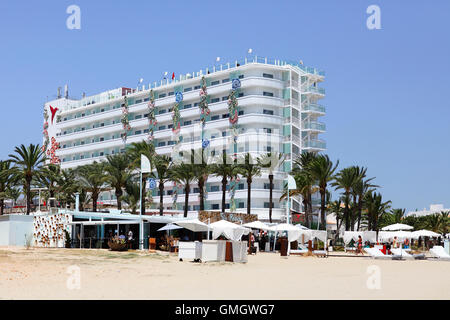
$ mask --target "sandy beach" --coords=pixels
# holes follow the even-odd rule
[[[287,259],[273,253],[260,253],[250,257],[247,264],[219,263],[195,263],[187,261],[180,262],[176,255],[163,252],[152,253],[135,251],[123,252],[113,252],[104,250],[52,249],[34,249],[0,248],[0,299],[283,299],[450,299],[450,262],[438,261],[386,261],[374,260],[368,257],[335,257],[323,258],[291,256]],[[79,270],[79,282],[73,280],[74,275],[73,270]],[[379,275],[379,282],[372,280],[375,275]],[[374,287],[373,283],[379,283],[379,288]]]

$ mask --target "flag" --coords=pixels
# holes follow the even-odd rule
[[[151,167],[149,159],[145,156],[146,155],[141,154],[141,173],[150,173],[151,171]]]
[[[173,71],[172,76],[172,80],[174,80],[175,79],[175,75]]]

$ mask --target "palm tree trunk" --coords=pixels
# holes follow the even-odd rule
[[[303,205],[305,212],[305,225],[308,226],[309,226],[309,219],[308,210],[308,206],[307,202],[306,197],[303,197]]]
[[[159,212],[160,216],[163,216],[163,208],[164,186],[164,181],[163,183],[160,179],[159,186],[160,199],[159,206]]]
[[[184,217],[187,217],[188,207],[189,198],[190,186],[189,184],[186,184],[185,189],[185,198],[184,213]]]
[[[204,181],[203,177],[200,177],[198,180],[199,193],[200,203],[200,211],[204,211]]]
[[[25,185],[26,193],[26,214],[29,215],[31,211],[31,178],[28,178],[27,176]]]
[[[309,192],[308,197],[309,213],[309,214],[311,218],[313,213],[312,204],[312,196],[311,192]],[[311,221],[310,219],[310,223],[311,225]],[[310,225],[309,227],[311,227]],[[289,213],[290,215],[290,212]]]
[[[0,199],[0,215],[3,215],[4,213],[4,199]]]
[[[359,195],[358,202],[358,216],[357,227],[357,231],[361,230],[360,229],[360,224],[362,216],[362,205],[363,205],[362,201],[362,197],[363,196]]]
[[[344,211],[345,219],[345,230],[348,231],[349,231],[350,224],[349,207],[349,194],[350,193],[346,192],[345,201],[345,213]]]
[[[97,205],[98,197],[98,193],[92,193],[93,210],[93,212],[97,212]]]
[[[355,220],[357,211],[357,206],[356,208],[357,203],[356,199],[356,195],[354,195],[353,198],[353,205],[354,203],[351,217],[351,231],[354,231]]]
[[[320,189],[321,201],[321,224],[324,228],[325,231],[326,229],[326,222],[325,205],[325,198],[326,194],[325,193],[325,189],[321,190]]]
[[[272,217],[273,199],[273,180],[274,176],[273,174],[269,174],[269,185],[270,183],[269,189],[270,187],[269,196],[269,222],[272,223]]]
[[[143,177],[142,180],[142,197],[140,205],[140,209],[143,213],[144,215],[145,213],[145,198],[146,182],[146,178]],[[141,209],[142,208],[144,209]]]
[[[122,204],[121,206],[122,200],[121,202],[121,197],[123,193],[121,189],[116,188],[115,194],[116,196],[117,206],[118,210],[121,210],[122,208]]]
[[[247,178],[247,183],[248,187],[247,185],[248,190],[247,203],[247,214],[250,214],[251,210],[251,186],[252,180],[251,178]]]
[[[222,211],[223,215],[225,213],[226,197],[226,193],[227,177],[225,174],[222,179]]]

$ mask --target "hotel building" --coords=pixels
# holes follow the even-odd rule
[[[325,130],[325,124],[317,120],[325,114],[325,107],[318,102],[324,97],[324,89],[318,85],[324,80],[324,73],[299,63],[254,56],[233,62],[214,66],[195,72],[178,76],[174,79],[165,79],[135,88],[118,88],[76,100],[69,98],[66,87],[64,95],[44,105],[44,147],[51,162],[60,163],[62,168],[72,168],[98,161],[104,160],[106,156],[123,152],[130,143],[144,140],[153,142],[157,153],[171,156],[177,144],[177,152],[202,148],[202,137],[208,140],[208,146],[211,156],[217,156],[223,148],[229,150],[231,126],[228,101],[230,92],[234,91],[238,103],[237,138],[235,151],[239,156],[249,152],[255,157],[266,152],[284,153],[285,161],[274,173],[274,205],[272,217],[276,221],[286,220],[285,202],[279,200],[287,173],[291,170],[293,160],[303,151],[320,152],[325,150],[327,144],[319,137]],[[252,213],[258,214],[260,220],[267,220],[269,209],[269,186],[268,173],[263,170],[262,175],[253,179],[252,188]],[[220,210],[222,195],[220,177],[209,176],[206,186],[205,210]],[[246,212],[247,188],[245,178],[238,182],[235,194],[236,212]],[[202,129],[199,104],[202,79],[206,85],[208,105],[210,112]],[[193,184],[189,200],[189,215],[195,215],[199,207],[198,187]],[[173,183],[166,183],[164,198],[164,209],[174,210]],[[181,127],[178,135],[183,137],[180,144],[173,130],[174,103],[178,104]],[[99,201],[114,202],[114,192],[104,192]],[[290,207],[295,211],[302,211],[301,200],[294,198]],[[176,200],[178,210],[183,210],[184,196],[181,189]],[[149,125],[149,105],[152,101],[156,124]],[[153,191],[153,207],[159,208],[159,195],[157,189]],[[123,119],[124,115],[128,126],[124,130]],[[227,207],[230,195],[227,191]]]

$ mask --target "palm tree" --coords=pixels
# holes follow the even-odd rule
[[[337,168],[339,164],[339,160],[333,167],[333,162],[329,159],[328,155],[317,155],[308,165],[307,169],[311,174],[312,178],[317,181],[319,187],[319,191],[321,196],[321,225],[326,227],[326,202],[327,186],[330,181],[334,179],[334,173]]]
[[[122,208],[122,204],[121,202],[123,194],[123,189],[126,185],[131,175],[129,168],[129,157],[125,154],[118,154],[114,155],[108,155],[106,158],[105,171],[107,175],[106,179],[110,186],[115,189],[115,194],[117,203],[117,207],[120,211]]]
[[[372,192],[368,192],[365,197],[365,201],[367,210],[368,222],[368,230],[378,231],[383,225],[379,223],[382,218],[387,212],[390,208],[390,201],[383,202],[381,193]]]
[[[123,196],[123,201],[127,203],[130,209],[132,214],[136,214],[137,208],[139,203],[140,195],[140,189],[139,184],[132,181],[132,179],[128,179],[126,182],[125,187],[126,195]]]
[[[210,158],[205,155],[204,149],[199,149],[195,151],[193,150],[191,151],[193,155],[194,159],[193,165],[194,169],[194,174],[198,183],[199,193],[200,211],[205,211],[204,200],[204,189],[212,168],[210,164]]]
[[[65,207],[69,204],[74,202],[75,194],[79,191],[80,187],[79,183],[76,179],[75,171],[72,169],[64,169],[66,170],[61,170],[61,174],[59,183],[60,187],[57,196],[58,201]]]
[[[187,217],[188,206],[189,200],[190,186],[196,179],[194,173],[194,169],[193,164],[185,161],[184,161],[179,164],[174,166],[171,172],[171,180],[175,181],[176,183],[180,183],[184,184],[185,199],[184,212],[184,217]]]
[[[11,162],[9,161],[0,161],[0,215],[4,215],[4,200],[9,198],[8,197],[8,191],[12,189],[13,187],[13,172],[11,168]]]
[[[355,181],[352,190],[353,200],[354,204],[351,225],[353,226],[355,223],[354,219],[357,217],[357,230],[361,229],[360,228],[361,220],[365,194],[369,192],[375,191],[375,188],[380,187],[370,183],[375,178],[373,177],[365,180],[366,176],[367,168],[357,166],[353,166],[355,177]]]
[[[92,164],[81,166],[77,168],[77,175],[82,187],[85,191],[91,193],[90,197],[92,201],[93,205],[93,212],[97,212],[97,204],[98,198],[101,192],[107,190],[105,184],[108,178],[104,171],[105,163],[99,163],[94,161]]]
[[[284,161],[284,155],[279,153],[273,153],[269,152],[269,153],[261,155],[257,160],[258,161],[258,165],[262,168],[268,169],[269,187],[269,220],[271,224],[272,222],[273,197],[273,189],[274,171],[280,167]]]
[[[42,168],[41,173],[37,179],[39,183],[42,187],[47,188],[50,198],[55,198],[55,196],[59,190],[60,185],[61,181],[61,175],[62,175],[60,166],[55,164],[48,164]]]
[[[340,200],[331,201],[333,202],[328,203],[328,211],[335,214],[336,220],[336,230],[337,230],[335,239],[336,241],[339,236],[339,231],[341,227],[343,220],[343,216],[342,203],[342,199],[338,199]]]
[[[238,164],[237,169],[237,173],[241,175],[246,178],[247,184],[247,214],[251,214],[251,185],[254,177],[261,175],[261,169],[257,162],[252,159],[251,153],[246,153],[244,157],[242,162]]]
[[[129,155],[131,162],[130,166],[135,169],[140,169],[141,165],[141,155],[145,156],[149,159],[152,170],[154,166],[154,161],[153,161],[155,154],[156,156],[154,144],[150,142],[142,141],[140,142],[133,142],[127,150],[127,154]],[[142,177],[142,195],[146,189],[146,179],[151,173],[144,173]],[[141,208],[145,208],[145,197],[142,197]]]
[[[169,157],[164,155],[156,155],[153,159],[154,164],[156,171],[156,177],[154,173],[153,176],[159,180],[159,187],[160,199],[159,206],[160,216],[163,216],[164,186],[165,183],[170,180],[171,176],[170,172],[171,170],[171,163]]]
[[[11,161],[15,166],[13,173],[16,179],[21,181],[23,188],[25,192],[26,200],[26,212],[28,216],[31,210],[32,195],[31,190],[31,186],[37,176],[39,176],[42,164],[45,160],[45,154],[41,149],[39,145],[31,144],[27,147],[23,144],[18,147],[15,147],[14,154],[10,154]]]
[[[222,213],[225,213],[226,199],[226,188],[228,180],[235,176],[236,176],[237,166],[233,163],[233,159],[229,156],[224,151],[221,156],[217,157],[216,161],[211,165],[211,172],[214,176],[223,178],[221,179],[222,186]]]
[[[425,216],[424,222],[425,228],[426,228],[434,232],[443,234],[447,234],[448,230],[449,222],[449,212],[443,211],[442,212],[429,215]]]
[[[358,177],[356,171],[354,167],[347,167],[338,172],[335,177],[335,181],[331,184],[337,190],[342,189],[344,196],[344,204],[345,206],[344,211],[344,215],[345,225],[346,231],[354,230],[354,224],[351,224],[351,220],[350,201],[350,196],[352,192],[352,189],[357,181]]]

